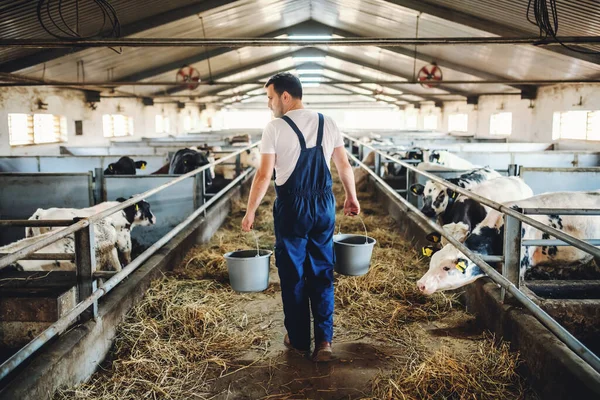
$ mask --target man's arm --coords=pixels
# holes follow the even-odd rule
[[[254,177],[249,196],[246,213],[242,222],[242,230],[247,232],[250,231],[254,222],[255,214],[269,187],[275,162],[276,154],[261,154],[261,163]]]
[[[332,157],[344,188],[346,198],[344,205],[344,215],[356,215],[360,213],[360,206],[357,198],[353,170],[350,164],[344,146],[335,147]]]

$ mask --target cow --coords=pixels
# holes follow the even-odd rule
[[[238,147],[243,147],[247,146],[251,144],[251,135],[249,134],[240,134],[242,135],[238,135],[227,137],[226,140],[231,146]]]
[[[464,159],[455,155],[448,151],[444,150],[434,150],[429,153],[427,160],[428,162],[441,165],[457,170],[470,170],[479,167]]]
[[[104,171],[104,175],[136,175],[136,169],[145,169],[147,162],[145,161],[135,161],[131,158],[127,156],[123,156],[115,163],[110,163]]]
[[[240,155],[240,160],[241,168],[244,169],[250,167],[257,169],[260,165],[261,161],[261,157],[259,149],[256,147],[243,151]],[[229,164],[217,164],[214,170],[216,175],[223,176],[224,179],[234,179],[236,172],[236,166]],[[227,161],[230,163],[235,161],[235,159]]]
[[[445,213],[447,207],[453,203],[455,198],[455,193],[450,189],[429,179],[424,185],[420,184],[413,184],[410,188],[410,192],[418,196],[423,196],[423,205],[420,211],[425,215],[429,217],[437,217]],[[501,175],[496,171],[486,167],[472,170],[460,175],[456,178],[450,178],[446,180],[455,185],[465,189],[471,189],[483,182],[488,180],[501,177]],[[441,223],[443,225],[449,222]]]
[[[153,175],[162,174],[172,174],[179,175],[186,174],[207,164],[214,163],[214,156],[211,155],[209,151],[203,152],[194,147],[178,150],[173,156],[170,161],[158,170],[152,173]],[[210,186],[215,176],[214,169],[212,165],[210,168],[204,171],[205,182],[206,186]]]
[[[131,262],[131,251],[132,247],[130,231],[137,226],[148,226],[156,223],[156,218],[150,209],[150,204],[143,200],[133,205],[128,207],[105,218],[117,230],[117,236],[116,245],[121,263],[125,265]],[[80,209],[70,208],[57,208],[43,209],[39,208],[29,219],[34,220],[59,219],[70,219],[80,217],[88,217],[99,212],[113,207],[126,200],[118,197],[117,201],[104,202],[92,207]],[[37,236],[59,228],[41,227],[28,227],[26,230],[26,237]]]
[[[117,231],[108,219],[104,219],[93,224],[94,232],[94,245],[96,261],[96,270],[121,271],[121,263],[118,256],[117,247],[117,242],[118,238]],[[18,260],[13,265],[17,270],[28,271],[56,270],[71,271],[76,269],[75,265],[72,261],[62,260]],[[38,253],[75,253],[75,243],[74,235],[68,235],[35,252]],[[28,237],[0,248],[0,253],[10,253],[15,252],[65,228],[61,227],[51,232],[49,231],[37,236],[32,237]]]
[[[425,294],[431,294],[437,291],[457,289],[485,276],[484,272],[461,252],[453,246],[449,244],[432,255],[428,272],[418,281],[417,286]],[[493,210],[471,233],[467,225],[459,223],[449,227],[449,232],[471,250],[484,255],[498,255],[502,254],[504,230],[502,213]],[[585,264],[592,259],[591,255],[571,246],[521,246],[520,273],[522,278],[529,268],[544,265],[554,266],[559,265]],[[600,209],[600,190],[584,192],[563,192],[545,193],[521,200],[503,203],[505,206],[515,208],[550,208]],[[558,215],[530,215],[531,218],[580,239],[600,238],[600,216]],[[551,239],[549,235],[523,223],[520,237],[525,240],[534,239]]]

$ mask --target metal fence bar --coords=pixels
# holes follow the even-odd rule
[[[523,246],[573,246],[570,244],[560,240],[546,239],[533,239],[531,240],[523,240],[522,243]],[[588,239],[584,241],[588,244],[596,246],[600,246],[600,239]]]
[[[23,260],[60,260],[75,261],[75,253],[34,253],[20,259]],[[0,257],[4,257],[9,255],[12,253],[0,253]]]
[[[201,173],[215,165],[221,164],[228,160],[233,158],[245,151],[249,150],[259,145],[260,141],[252,145],[245,147],[236,152],[222,158],[213,163],[210,163],[170,181],[158,187],[137,195],[113,207],[100,212],[71,225],[64,229],[51,234],[30,245],[23,248],[9,256],[0,259],[0,270],[20,259],[41,249],[52,243],[73,233],[78,230],[126,208],[165,189],[199,173]]]
[[[504,257],[502,256],[496,256],[484,255],[480,255],[481,259],[489,263],[491,263],[504,262]]]
[[[600,215],[600,209],[569,209],[547,208],[523,208],[523,214],[532,215]]]
[[[0,220],[0,226],[7,225],[7,226],[30,227],[58,227],[69,226],[73,224],[73,220]]]
[[[435,182],[439,183],[444,186],[453,190],[458,193],[474,200],[491,208],[514,217],[525,223],[568,243],[577,248],[589,253],[594,256],[600,258],[600,249],[593,246],[581,240],[575,238],[561,231],[546,225],[532,218],[522,214],[508,207],[464,189],[447,181],[427,172],[419,170],[408,164],[400,160],[383,153],[380,156],[396,162],[404,167],[420,174]],[[374,151],[379,151],[371,146],[361,143],[361,145]],[[349,137],[352,141],[359,142],[355,139],[345,134],[342,135]]]
[[[77,319],[80,314],[109,292],[118,284],[127,277],[163,246],[184,229],[214,203],[252,172],[252,169],[247,169],[238,177],[231,182],[216,195],[195,211],[187,218],[141,254],[128,265],[105,282],[101,287],[94,291],[91,295],[81,302],[67,314],[54,323],[16,353],[0,365],[0,380],[2,379],[51,339],[68,329],[71,324]]]
[[[457,240],[446,233],[441,226],[434,222],[422,217],[421,212],[414,206],[400,196],[381,178],[377,176],[368,168],[354,156],[350,154],[351,159],[363,168],[395,198],[401,202],[406,208],[406,212],[414,215],[429,227],[444,236],[448,241],[469,258],[485,272],[492,280],[503,288],[512,295],[542,323],[572,350],[576,354],[591,366],[591,367],[600,373],[600,359],[576,338],[572,335],[556,321],[509,281],[483,260],[481,256],[473,252]]]

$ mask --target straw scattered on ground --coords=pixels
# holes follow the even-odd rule
[[[321,380],[335,382],[332,376],[346,364],[330,366],[329,372],[318,371],[306,372],[309,376],[298,376],[307,366],[300,367],[272,352],[283,336],[280,288],[272,257],[271,284],[265,292],[252,294],[237,294],[229,288],[227,269],[223,254],[233,250],[255,248],[257,238],[261,249],[272,249],[274,243],[272,209],[275,194],[271,189],[259,210],[255,224],[255,235],[241,232],[240,225],[245,209],[245,202],[237,201],[224,225],[207,244],[193,248],[182,262],[165,278],[154,282],[143,301],[134,308],[119,327],[116,341],[109,357],[88,383],[56,393],[57,399],[134,399],[257,398],[274,399],[331,398],[342,389],[331,383],[329,387],[317,389]],[[381,360],[380,373],[374,372],[370,382],[350,393],[349,398],[381,399],[460,398],[497,399],[522,398],[528,391],[515,371],[520,362],[517,354],[509,352],[507,344],[497,342],[491,337],[464,333],[465,326],[470,326],[473,317],[464,312],[453,294],[422,295],[414,284],[426,269],[426,264],[413,247],[396,233],[395,222],[384,213],[369,193],[360,193],[362,216],[369,235],[377,239],[373,254],[370,273],[361,277],[347,277],[336,274],[335,291],[335,344],[342,343],[376,346],[375,357]],[[345,217],[339,212],[337,221],[342,223],[342,232],[359,233],[364,227],[358,218]],[[230,395],[236,383],[226,380],[235,376],[245,386],[240,390],[243,396]],[[344,199],[340,184],[335,187],[339,210]],[[432,337],[431,329],[443,331],[444,338]],[[453,338],[453,331],[458,331],[460,337]]]
[[[408,400],[433,399],[487,399],[491,400],[532,398],[532,394],[528,392],[517,372],[520,362],[518,358],[510,351],[507,343],[497,343],[492,335],[484,334],[478,344],[477,351],[469,354],[464,358],[458,356],[445,348],[440,349],[430,354],[418,354],[418,358],[388,374],[382,374],[373,381],[373,398],[382,399],[404,399]]]

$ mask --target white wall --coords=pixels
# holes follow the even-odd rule
[[[478,105],[468,105],[464,102],[444,102],[442,131],[448,131],[448,118],[450,114],[467,112],[469,120],[469,126],[467,134],[480,138],[500,137],[490,135],[490,118],[492,114],[500,112],[512,112],[512,134],[508,137],[508,141],[529,142],[552,142],[552,133],[553,113],[557,111],[582,110],[600,110],[600,84],[577,85],[573,84],[543,87],[539,89],[537,99],[533,101],[520,99],[520,96],[480,96]],[[561,140],[556,142],[559,149],[581,149],[600,150],[600,143],[593,141],[583,141]]]
[[[194,106],[188,106],[180,111],[175,104],[156,104],[152,106],[144,106],[139,99],[124,98],[118,99],[103,99],[97,103],[95,111],[86,103],[84,94],[81,90],[25,87],[27,88],[9,88],[0,92],[0,155],[30,155],[59,154],[58,146],[105,146],[110,145],[111,138],[104,138],[102,116],[106,114],[123,114],[134,118],[134,135],[113,140],[130,140],[145,137],[165,136],[165,133],[156,133],[155,122],[155,115],[161,113],[170,118],[171,135],[184,134],[184,115],[189,115],[196,120],[196,126],[192,130],[204,127],[198,107]],[[54,144],[19,146],[10,146],[9,142],[8,121],[8,113],[45,113],[63,116],[67,118],[67,143]],[[83,136],[75,136],[75,120],[83,120]],[[38,99],[48,104],[47,111],[38,110],[36,103]]]
[[[466,101],[450,101],[445,103],[444,101],[442,115],[442,123],[438,130],[444,132],[448,132],[448,119],[450,114],[461,114],[466,113],[468,116],[468,127],[467,132],[450,132],[456,136],[477,136],[478,115],[474,105],[467,104]]]
[[[532,132],[532,140],[552,142],[552,127],[553,113],[557,111],[582,110],[586,110],[591,111],[600,110],[600,84],[568,84],[540,88],[538,92],[538,97],[535,102],[534,117],[534,126]],[[576,147],[580,147],[582,144],[589,149],[600,149],[600,142],[596,141],[589,141],[585,142],[569,140],[562,140],[558,146],[566,149]]]

